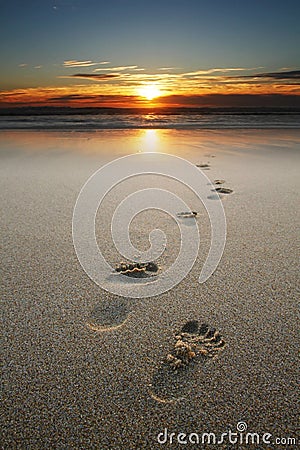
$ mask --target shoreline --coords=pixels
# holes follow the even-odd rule
[[[286,129],[295,130],[300,129],[300,113],[296,111],[277,112],[273,111],[256,112],[228,111],[184,111],[179,112],[157,111],[153,110],[136,112],[115,110],[111,112],[89,112],[85,113],[79,110],[71,113],[51,114],[14,115],[0,116],[0,130],[35,130],[78,131],[123,130],[173,130],[182,131],[189,130],[193,131],[206,130],[251,130],[256,131],[266,129],[272,130],[279,129]]]

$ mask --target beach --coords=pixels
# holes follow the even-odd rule
[[[4,356],[2,418],[3,425],[2,449],[97,449],[214,448],[287,448],[287,439],[295,439],[289,448],[296,448],[299,411],[298,385],[299,239],[299,163],[300,131],[296,129],[180,130],[133,129],[129,130],[47,130],[2,130],[0,135],[2,230],[2,300],[4,340],[2,350]],[[227,238],[223,256],[215,272],[205,283],[199,285],[198,278],[209,248],[210,236],[209,221],[199,200],[182,185],[148,176],[115,188],[104,202],[97,216],[96,227],[98,243],[112,267],[121,261],[109,235],[112,215],[117,204],[133,190],[153,186],[173,189],[194,210],[199,211],[197,220],[202,238],[198,257],[191,271],[179,284],[159,296],[140,298],[121,297],[101,288],[86,275],[77,258],[72,241],[72,218],[76,200],[83,185],[94,172],[106,163],[127,155],[148,152],[162,152],[183,158],[195,165],[208,165],[202,170],[212,182],[220,178],[233,193],[221,195],[227,223]],[[197,321],[217,330],[225,341],[225,347],[213,358],[200,358],[177,372],[162,370],[166,357],[187,321]],[[143,250],[149,246],[148,235],[153,228],[163,228],[168,239],[166,251],[159,261],[162,271],[173,263],[179,248],[180,236],[172,220],[162,213],[147,211],[132,223],[132,243]],[[247,444],[240,435],[245,430],[259,435],[260,443]],[[238,434],[239,443],[228,442],[221,435],[229,430]],[[202,433],[214,433],[217,441],[201,444]]]

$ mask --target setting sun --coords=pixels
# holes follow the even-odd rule
[[[155,85],[145,85],[138,90],[139,95],[147,99],[147,100],[151,100],[155,98],[160,96],[161,92],[157,86]]]

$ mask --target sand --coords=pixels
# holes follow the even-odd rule
[[[155,449],[170,446],[157,441],[165,441],[165,428],[173,441],[172,448],[197,448],[196,444],[178,444],[178,433],[215,433],[217,437],[230,429],[236,433],[238,422],[245,422],[250,433],[272,433],[271,444],[261,443],[256,448],[288,448],[283,439],[296,438],[299,400],[297,396],[299,283],[298,278],[299,238],[299,156],[300,132],[296,130],[232,130],[220,131],[133,130],[71,133],[67,132],[2,132],[0,138],[1,163],[2,247],[2,285],[1,292],[4,337],[2,351],[4,355],[2,416],[3,430],[1,449]],[[206,283],[199,285],[198,278],[209,244],[209,224],[204,215],[197,218],[203,238],[203,245],[193,269],[180,284],[158,297],[135,299],[116,296],[100,288],[89,279],[77,260],[72,241],[72,212],[80,189],[89,176],[105,162],[137,151],[162,151],[184,157],[194,164],[209,164],[204,173],[212,180],[226,180],[222,186],[233,189],[233,193],[222,197],[228,225],[226,248],[217,270]],[[219,330],[227,345],[215,358],[201,358],[178,373],[162,371],[165,358],[176,342],[175,337],[188,320],[197,320]],[[178,236],[173,221],[158,213],[148,213],[132,224],[132,240],[138,247],[147,248],[148,232],[156,225],[163,227],[168,237],[166,253],[159,262],[163,269],[172,263],[178,250]],[[111,194],[97,220],[98,243],[112,265],[121,260],[110,242],[109,229],[112,211],[121,197],[132,189],[133,183]],[[202,211],[194,196],[181,187],[173,185],[193,210]],[[146,186],[158,180],[148,177],[146,181],[139,180],[135,186]],[[229,448],[226,441],[206,448]],[[236,448],[255,448],[242,441]],[[282,439],[281,444],[275,445],[276,438]]]

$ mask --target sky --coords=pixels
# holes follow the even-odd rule
[[[96,107],[259,107],[300,107],[300,2],[296,0],[153,0],[149,1],[139,0],[0,0],[0,53],[1,61],[0,84],[0,107],[41,106]]]

